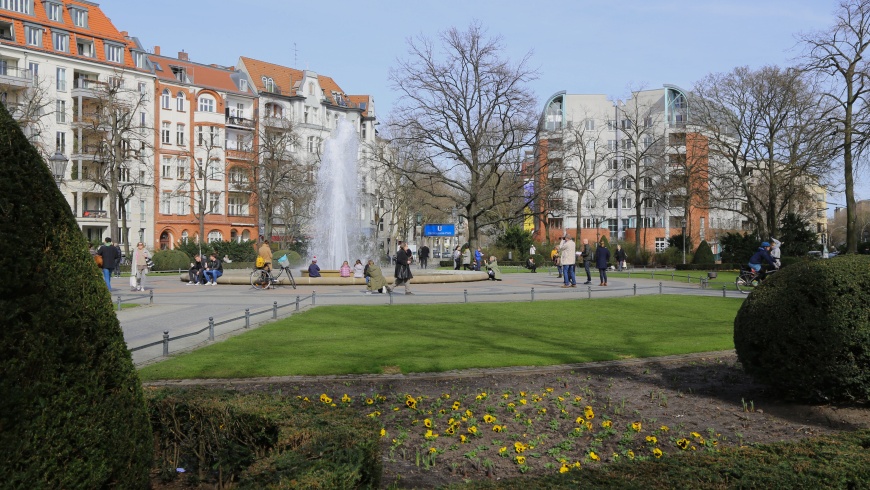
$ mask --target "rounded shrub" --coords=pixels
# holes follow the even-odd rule
[[[740,361],[748,374],[792,399],[819,401],[847,400],[852,401],[870,401],[870,257],[852,255],[833,259],[797,263],[781,270],[750,294],[738,312],[734,324],[734,343]]]
[[[706,240],[702,240],[695,252],[691,263],[696,264],[711,264],[715,263],[715,258],[712,252],[711,248]]]
[[[152,259],[155,265],[154,270],[157,271],[169,271],[186,270],[190,268],[191,257],[183,251],[177,249],[173,250],[161,250],[154,253]]]
[[[0,103],[0,243],[5,244],[0,263],[5,278],[0,283],[0,389],[0,471],[2,488],[109,488],[148,489],[153,443],[140,381],[113,308],[111,296],[89,251],[87,242],[47,166]]]
[[[286,254],[291,265],[291,267],[296,267],[302,265],[302,259],[300,255],[296,251],[290,250],[278,250],[273,252],[273,258],[276,262],[281,257]]]

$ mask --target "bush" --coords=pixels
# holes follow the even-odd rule
[[[727,233],[718,239],[721,247],[720,258],[722,262],[743,263],[748,263],[749,258],[753,255],[760,245],[760,240],[749,234],[731,233]]]
[[[255,262],[257,255],[255,248],[256,242],[252,240],[245,240],[243,241],[222,241],[210,242],[209,244],[216,254],[216,257],[222,259],[226,256],[230,258],[233,262]]]
[[[715,264],[715,258],[712,252],[711,248],[706,240],[702,240],[695,252],[692,259],[692,264]]]
[[[648,250],[642,247],[640,249],[639,259],[637,252],[637,244],[632,241],[621,242],[624,250],[625,250],[627,258],[627,262],[636,266],[644,266],[650,264],[653,254]]]
[[[5,280],[0,281],[0,386],[0,472],[3,488],[148,488],[152,453],[151,435],[140,382],[111,303],[111,296],[88,249],[88,244],[44,161],[0,103],[0,239],[5,246],[0,261]]]
[[[155,271],[167,271],[188,270],[192,261],[191,257],[181,250],[176,249],[174,250],[161,250],[154,253],[152,257]]]
[[[674,247],[668,247],[662,252],[656,253],[654,257],[654,263],[659,266],[671,266],[682,265],[683,259],[683,253],[682,249]],[[692,262],[692,254],[688,251],[686,254],[686,260],[687,264]]]
[[[292,250],[278,250],[273,252],[273,257],[277,265],[277,260],[281,257],[286,254],[291,265],[291,267],[297,267],[303,264],[303,259],[296,251]]]
[[[808,261],[790,266],[777,273],[750,294],[735,318],[734,337],[737,354],[747,373],[757,380],[777,389],[793,399],[821,401],[842,400],[866,401],[870,400],[870,298],[870,257],[853,255],[827,260]]]

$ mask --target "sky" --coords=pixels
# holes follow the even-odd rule
[[[602,94],[621,99],[633,88],[657,88],[669,83],[688,90],[706,74],[729,72],[739,66],[792,65],[801,51],[795,35],[827,29],[833,22],[838,0],[542,0],[521,2],[514,0],[391,0],[308,2],[291,2],[284,0],[151,0],[142,3],[125,0],[96,0],[118,29],[138,38],[148,51],[159,45],[163,56],[175,56],[178,51],[186,51],[193,62],[231,66],[244,56],[299,69],[307,69],[332,77],[346,93],[373,95],[378,119],[386,119],[398,98],[389,81],[389,71],[397,66],[397,59],[408,59],[408,40],[421,37],[437,39],[440,33],[453,27],[463,30],[478,20],[490,36],[501,36],[505,56],[516,63],[529,54],[529,66],[538,70],[539,78],[530,84],[541,106],[553,93]],[[870,187],[859,190],[858,198],[870,198]]]

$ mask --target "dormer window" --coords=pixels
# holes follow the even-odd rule
[[[14,39],[13,32],[14,34],[13,25],[11,22],[4,21],[0,21],[0,40],[6,40],[13,41]]]
[[[176,80],[183,82],[187,81],[186,69],[182,67],[174,66],[169,66]]]
[[[124,50],[122,46],[113,44],[105,43],[105,51],[106,61],[116,63],[123,63],[124,59],[123,56]]]
[[[145,54],[141,52],[133,52],[133,57],[134,63],[137,68],[146,68]]]
[[[89,40],[77,39],[77,50],[79,55],[94,58],[95,54],[93,41]]]
[[[248,87],[247,80],[243,78],[244,79],[240,79],[239,84],[240,91],[245,92],[249,91],[248,90]]]
[[[45,9],[48,19],[55,22],[63,22],[62,15],[62,4],[56,3],[46,1],[44,4]]]
[[[69,52],[69,36],[66,32],[52,31],[52,38],[54,49],[61,52]]]
[[[74,7],[70,7],[69,10],[75,26],[84,28],[88,28],[88,11],[80,8]]]
[[[30,14],[32,10],[32,0],[0,0],[0,8],[20,13],[26,14]]]
[[[25,25],[25,31],[26,41],[28,45],[32,46],[41,47],[42,45],[43,29],[37,26]]]

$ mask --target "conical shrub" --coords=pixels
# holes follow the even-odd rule
[[[0,485],[4,488],[127,489],[148,488],[152,448],[151,434],[140,383],[111,304],[111,297],[66,201],[59,191],[47,166],[2,105],[0,107],[0,271],[4,272],[0,287],[0,444]]]

